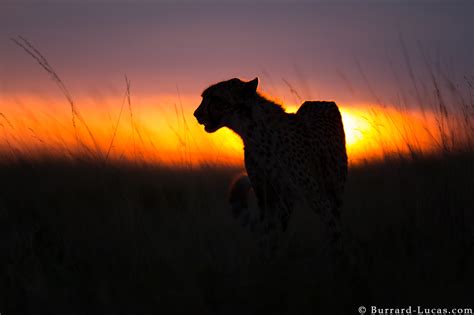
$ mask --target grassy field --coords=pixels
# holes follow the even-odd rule
[[[406,126],[398,126],[406,139],[407,154],[392,156],[386,155],[380,160],[350,166],[343,207],[343,238],[347,249],[358,261],[357,275],[340,273],[334,278],[329,260],[321,248],[319,218],[307,209],[296,209],[278,257],[270,261],[261,261],[254,236],[233,220],[227,201],[228,184],[242,169],[211,166],[172,168],[132,161],[127,162],[87,155],[81,158],[65,150],[64,155],[29,154],[29,149],[18,154],[7,137],[1,148],[0,171],[0,314],[322,314],[357,314],[359,306],[414,308],[474,308],[474,142],[473,133],[474,85],[471,77],[466,77],[465,91],[460,91],[440,70],[428,67],[433,82],[413,82],[419,105],[426,103],[420,110],[435,113],[438,130],[436,155],[424,152],[403,133]],[[14,41],[24,49],[49,73],[64,95],[72,111],[72,120],[85,126],[92,140],[94,131],[89,130],[62,81],[41,54],[35,54],[28,41]],[[413,92],[400,89],[401,109],[409,110]],[[346,280],[357,276],[361,285],[356,289],[348,287]],[[132,117],[129,83],[127,78],[128,103]],[[112,143],[102,151],[109,153]]]
[[[239,169],[203,168],[191,171],[130,164],[103,164],[92,161],[49,159],[3,163],[0,167],[0,238],[2,253],[0,264],[0,310],[2,314],[315,314],[324,310],[351,309],[356,314],[358,305],[448,307],[472,307],[474,288],[474,202],[473,191],[474,165],[472,152],[432,157],[386,159],[378,163],[357,166],[350,169],[343,212],[345,242],[360,256],[362,278],[368,289],[356,295],[364,301],[354,300],[352,292],[329,276],[327,261],[320,250],[318,217],[305,209],[296,209],[287,236],[287,245],[275,261],[261,262],[251,234],[241,228],[232,218],[226,200],[228,184]]]

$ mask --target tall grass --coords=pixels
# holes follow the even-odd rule
[[[432,62],[420,44],[420,53],[430,80],[425,83],[412,67],[412,61],[404,42],[400,39],[401,50],[407,73],[413,90],[406,90],[401,83],[402,80],[389,59],[389,62],[399,96],[398,101],[391,104],[384,103],[381,96],[377,92],[360,62],[355,60],[361,78],[374,101],[373,106],[365,107],[365,113],[362,117],[372,128],[364,131],[365,143],[360,143],[360,147],[375,145],[377,151],[381,152],[378,157],[398,155],[405,158],[429,154],[447,154],[463,150],[472,151],[473,143],[473,121],[474,111],[472,78],[466,76],[463,82],[456,82],[447,75],[440,64]],[[68,144],[66,139],[61,139],[55,144],[56,148],[47,148],[57,154],[64,152],[74,159],[74,155],[107,161],[111,159],[125,159],[125,150],[130,151],[127,158],[136,162],[158,162],[160,158],[150,161],[150,152],[155,150],[157,156],[161,154],[151,138],[160,139],[160,134],[143,133],[147,127],[141,124],[134,113],[132,103],[131,82],[125,75],[125,92],[116,121],[112,123],[111,131],[106,140],[98,140],[99,137],[86,121],[62,79],[39,50],[23,37],[11,39],[37,62],[50,76],[66,99],[71,109],[72,117],[71,121],[76,144]],[[202,150],[189,126],[179,90],[177,86],[177,97],[178,103],[174,103],[174,121],[167,120],[168,126],[176,138],[177,147],[175,151],[180,152],[181,158],[177,162],[182,167],[191,167],[196,163],[194,153]],[[13,125],[2,112],[5,121],[12,131],[5,138],[3,151],[14,152],[9,156],[14,157],[24,151],[32,152],[25,148],[28,142],[12,130]],[[118,131],[124,123],[122,116],[125,105],[128,110],[129,122],[129,140],[123,140],[124,136],[118,137]],[[282,81],[287,87],[297,104],[305,98],[295,85],[283,77]],[[42,139],[31,126],[27,126],[28,134],[39,142],[36,148],[40,151],[49,144],[47,139]],[[121,142],[130,141],[128,148],[119,148],[117,144],[120,137]],[[299,86],[310,85],[300,76]],[[86,130],[85,135],[80,132],[80,126]],[[424,130],[420,132],[418,126],[422,126]],[[398,143],[392,143],[399,138]]]
[[[88,134],[95,146],[97,155],[101,152],[93,134],[88,125],[78,110],[73,99],[66,86],[60,77],[42,54],[26,39],[20,36],[17,38],[10,38],[14,43],[20,47],[36,61],[51,77],[67,100],[70,106],[72,115],[72,124],[75,132],[78,145],[90,151],[88,146],[84,145],[77,132],[76,120],[80,120],[79,121],[87,131]]]

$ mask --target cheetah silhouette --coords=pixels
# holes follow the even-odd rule
[[[206,132],[211,133],[223,127],[230,128],[242,138],[244,145],[245,165],[248,176],[242,176],[236,179],[230,188],[229,199],[233,214],[245,226],[256,232],[271,247],[277,246],[274,235],[278,235],[286,230],[295,204],[301,201],[321,217],[323,229],[323,239],[327,245],[338,246],[341,233],[340,209],[347,172],[347,158],[343,125],[338,106],[333,102],[305,101],[296,113],[286,113],[282,106],[267,99],[257,92],[258,78],[247,82],[234,78],[213,85],[204,90],[201,103],[194,113],[199,123],[203,125]],[[248,195],[252,188],[257,199],[258,209],[256,214],[249,210]]]

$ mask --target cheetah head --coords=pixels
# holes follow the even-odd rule
[[[225,126],[229,127],[230,122],[245,109],[245,104],[248,99],[255,96],[258,84],[258,77],[248,82],[235,78],[215,84],[206,89],[202,94],[202,101],[198,108],[195,110],[194,115],[199,123],[204,125],[205,132],[212,133]]]

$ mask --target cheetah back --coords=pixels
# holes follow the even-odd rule
[[[310,145],[309,149],[321,177],[320,183],[333,209],[337,209],[341,206],[345,180],[347,176],[347,156],[345,144],[345,137],[341,115],[337,105],[333,102],[306,101],[295,114],[304,126]]]

